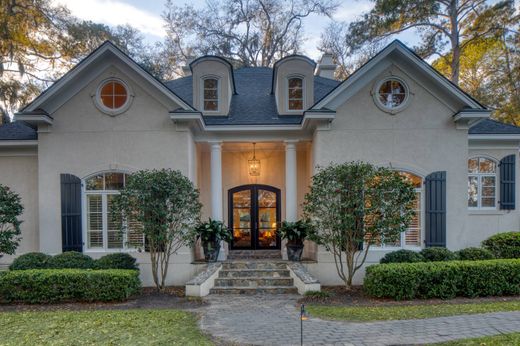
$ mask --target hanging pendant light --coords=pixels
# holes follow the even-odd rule
[[[249,175],[252,176],[258,176],[260,175],[260,171],[261,165],[260,160],[256,159],[255,152],[255,147],[256,143],[253,143],[253,155],[252,159],[248,160]]]

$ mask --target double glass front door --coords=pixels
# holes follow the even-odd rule
[[[228,191],[229,211],[229,225],[233,232],[233,240],[231,246],[232,249],[280,249],[280,240],[277,235],[277,231],[280,220],[280,190],[274,187],[265,185],[246,185],[234,188]]]

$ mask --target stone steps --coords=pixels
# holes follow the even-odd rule
[[[289,277],[290,273],[288,269],[222,269],[219,273],[219,278],[250,277],[261,277],[265,278],[272,277],[276,278],[279,277]]]
[[[293,286],[294,283],[292,278],[288,277],[280,277],[276,278],[272,277],[236,277],[232,278],[217,278],[215,281],[215,286],[220,287],[262,287],[271,286],[275,287],[282,286]]]
[[[210,290],[210,293],[215,294],[240,294],[244,295],[263,294],[297,294],[298,292],[296,287],[292,286],[264,286],[260,287],[215,287]]]
[[[228,260],[240,260],[261,259],[272,259],[274,260],[282,258],[281,254],[281,250],[230,250],[227,256]]]
[[[270,269],[280,269],[287,270],[287,262],[267,261],[230,261],[228,262],[224,262],[222,269],[225,270],[231,270],[254,269],[261,270]]]

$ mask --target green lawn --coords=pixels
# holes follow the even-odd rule
[[[90,345],[94,344],[115,345],[212,345],[211,341],[198,330],[196,316],[185,311],[158,309],[160,310],[75,311],[31,312],[12,312],[0,313],[0,345]]]
[[[503,346],[520,345],[520,333],[513,333],[511,334],[507,334],[485,337],[455,341],[433,344],[436,346]]]
[[[312,316],[327,319],[358,321],[417,319],[456,315],[504,311],[513,311],[520,310],[520,300],[516,301],[500,302],[488,302],[461,304],[414,305],[412,306],[380,306],[372,307],[368,306],[350,307],[335,306],[313,305],[307,305],[306,308]]]

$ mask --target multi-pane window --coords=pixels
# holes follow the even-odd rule
[[[377,247],[385,248],[392,247],[421,247],[422,221],[422,202],[423,180],[421,177],[411,173],[402,171],[400,174],[414,186],[415,191],[414,212],[414,216],[407,230],[401,233],[399,238],[391,241],[383,239],[378,239],[372,246]]]
[[[303,110],[303,106],[304,102],[303,97],[303,78],[294,77],[293,78],[289,78],[288,83],[288,110]]]
[[[208,78],[203,80],[203,111],[218,111],[218,80],[213,78]]]
[[[115,196],[119,194],[119,190],[125,186],[126,176],[124,173],[114,172],[107,172],[99,174],[87,179],[85,183],[86,217],[86,246],[88,250],[116,250],[138,248],[144,247],[144,236],[141,231],[141,227],[140,223],[129,219],[124,219],[119,215],[113,215],[112,208]],[[126,230],[124,233],[122,229]]]
[[[403,104],[407,96],[407,91],[405,85],[397,79],[390,79],[383,82],[380,86],[378,92],[378,100],[385,108],[392,109],[399,107]]]
[[[99,96],[100,94],[101,103],[107,108],[113,110],[119,109],[123,107],[126,103],[128,99],[128,92],[125,86],[120,82],[116,80],[111,80],[106,82],[102,85]]]
[[[496,208],[496,170],[497,166],[495,161],[484,157],[476,157],[468,160],[468,208],[492,209]]]

